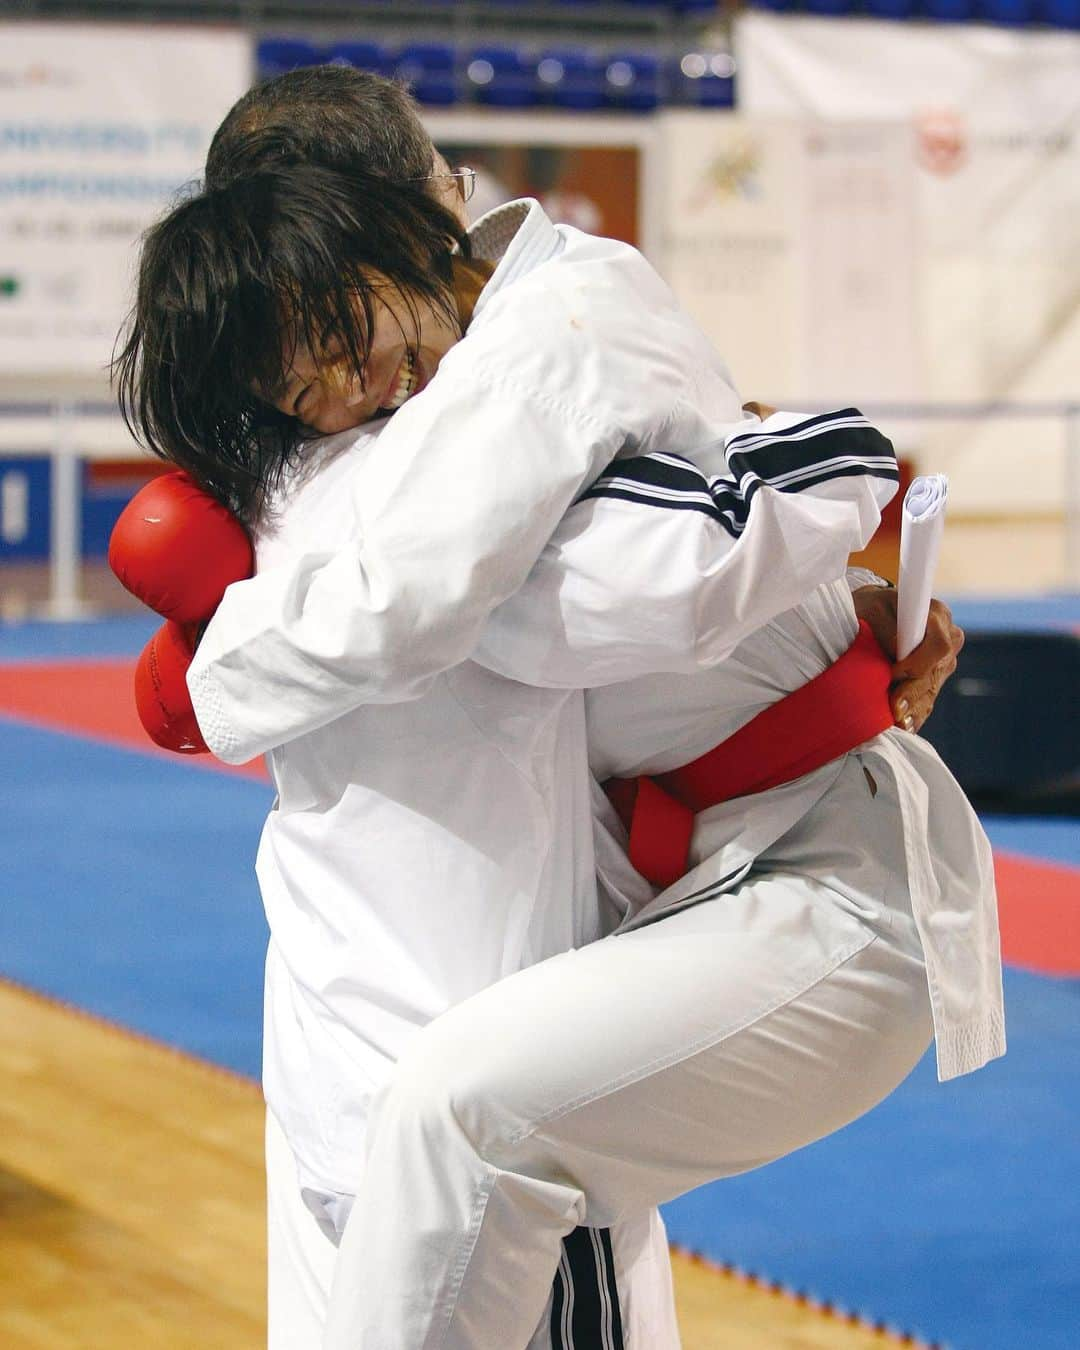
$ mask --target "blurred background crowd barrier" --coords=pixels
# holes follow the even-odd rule
[[[893,437],[907,473],[947,472],[952,491],[939,588],[949,594],[1032,595],[1080,588],[1080,172],[1080,0],[813,0],[723,8],[711,3],[373,3],[41,3],[0,5],[0,623],[41,615],[67,619],[131,606],[103,565],[110,526],[132,492],[161,466],[132,442],[117,415],[106,372],[125,315],[140,233],[199,178],[206,147],[221,116],[252,80],[320,62],[346,63],[406,81],[447,158],[477,169],[476,214],[514,196],[536,195],[555,219],[642,247],[724,354],[744,396],[791,408],[858,405]],[[866,557],[884,572],[895,566],[895,511]]]
[[[1003,402],[992,404],[861,404],[862,411],[891,437],[900,454],[903,485],[921,468],[949,473],[959,505],[951,511],[940,563],[940,588],[951,593],[1023,594],[1074,589],[1080,584],[1080,402]],[[137,601],[117,586],[106,565],[108,538],[115,520],[134,491],[168,466],[134,447],[112,401],[0,402],[0,623],[36,618],[73,619],[140,608]],[[970,475],[973,498],[983,477],[1006,480],[1043,458],[1051,461],[1060,478],[1047,477],[1046,498],[1026,507],[1012,496],[964,506],[964,486]],[[880,533],[858,561],[894,576],[898,554],[900,496],[887,510]],[[827,406],[816,400],[785,400],[811,413]]]
[[[72,455],[84,461],[82,513],[95,519],[141,453],[97,405],[111,402],[106,366],[128,303],[138,235],[199,174],[208,139],[226,109],[252,79],[318,61],[344,62],[398,76],[413,87],[437,140],[451,158],[478,169],[477,211],[524,192],[538,196],[556,219],[631,240],[648,254],[722,350],[745,396],[798,407],[840,402],[880,411],[915,470],[944,470],[952,480],[953,521],[944,585],[983,590],[1075,586],[1080,321],[1080,38],[1066,1],[996,0],[984,13],[999,25],[946,21],[977,16],[968,0],[928,0],[925,7],[874,0],[858,12],[844,0],[812,0],[806,11],[778,14],[779,5],[723,13],[713,4],[568,4],[0,5],[0,398],[1,562],[19,566],[40,557],[42,537],[72,532],[51,510],[71,505],[59,463]],[[22,582],[4,585],[7,612],[40,598]],[[52,448],[56,491],[42,476],[42,448]],[[142,22],[85,22],[90,12]],[[32,16],[3,24],[4,11]]]

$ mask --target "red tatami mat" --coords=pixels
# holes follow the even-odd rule
[[[1059,976],[1080,977],[1080,869],[1062,864],[1050,863],[995,850],[995,871],[997,879],[1003,956],[1010,963],[1039,973]]]
[[[0,667],[0,713],[55,730],[81,735],[176,760],[182,758],[196,766],[265,779],[266,771],[261,759],[239,766],[226,765],[209,755],[178,756],[153,745],[142,728],[135,712],[132,684],[135,663],[131,659],[115,658],[57,663],[20,663]]]
[[[54,730],[80,735],[176,760],[176,756],[155,747],[145,735],[136,717],[131,687],[134,664],[129,658],[0,665],[0,713]],[[1048,975],[1080,977],[1080,869],[999,851],[995,855],[999,891],[1003,954],[1010,963]],[[226,765],[208,755],[184,757],[189,764],[264,779],[267,773],[260,759],[238,767]]]

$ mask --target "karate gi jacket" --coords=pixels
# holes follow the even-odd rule
[[[464,339],[449,352],[429,386],[380,428],[332,438],[310,448],[259,532],[256,578],[230,587],[200,646],[188,683],[210,747],[232,762],[266,750],[279,797],[264,829],[256,866],[269,920],[264,1077],[267,1099],[297,1155],[303,1185],[345,1193],[355,1190],[367,1106],[414,1030],[456,1001],[523,966],[599,936],[606,928],[597,898],[581,689],[527,687],[468,660],[491,613],[520,587],[568,507],[611,460],[722,450],[725,435],[747,424],[724,366],[640,255],[626,246],[552,225],[534,202],[499,209],[474,227],[475,252],[500,259]],[[842,574],[848,553],[867,542],[896,483],[892,454],[877,445],[826,472],[770,484],[747,462],[723,492],[737,535],[712,514],[683,511],[675,570],[687,592],[710,580],[700,659],[714,659],[821,581]],[[646,539],[611,544],[639,572],[665,563],[664,549]],[[601,516],[620,499],[596,498]]]
[[[664,773],[694,760],[731,736],[766,707],[813,679],[848,650],[858,627],[848,582],[862,584],[865,574],[822,585],[789,611],[772,617],[731,649],[724,638],[738,633],[738,624],[710,635],[709,582],[683,589],[677,580],[694,572],[679,555],[683,510],[720,514],[724,481],[684,463],[659,491],[657,467],[630,461],[613,466],[568,513],[523,588],[492,616],[474,657],[507,677],[587,689],[586,706],[590,764],[596,780]],[[872,772],[893,775],[900,807],[909,894],[926,966],[940,1079],[971,1072],[1006,1051],[997,901],[990,844],[969,802],[933,747],[918,736],[892,727],[855,751]],[[716,897],[738,885],[754,864],[768,864],[769,849],[817,806],[839,780],[845,755],[785,785],[718,804],[696,816],[687,874],[659,895],[628,863],[625,831],[602,794],[594,789],[597,824],[597,865],[603,892],[621,910],[623,929],[650,923],[677,909]],[[782,465],[790,436],[811,423],[779,414],[757,429],[728,436],[724,457],[736,460],[740,444],[753,440],[759,469],[773,456]],[[610,545],[623,534],[623,558],[635,538],[656,548],[656,571],[614,564]],[[826,472],[835,472],[838,460],[824,451],[830,440],[843,442],[842,417],[813,420]],[[859,815],[845,821],[847,838],[859,838]],[[816,878],[827,886],[837,879],[827,872]],[[868,794],[865,813],[877,809]]]

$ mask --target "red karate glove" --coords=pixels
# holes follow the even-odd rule
[[[135,494],[118,519],[110,538],[109,565],[126,589],[162,616],[180,623],[206,622],[216,610],[229,583],[252,576],[253,548],[244,526],[227,508],[197,486],[187,474],[177,470],[154,479]]]
[[[208,748],[199,729],[186,684],[186,673],[194,656],[200,625],[184,625],[169,620],[158,630],[144,648],[137,663],[134,680],[135,703],[140,720],[148,735],[157,745],[181,754],[208,753]]]
[[[200,733],[186,685],[186,677],[202,627],[215,611],[228,585],[253,574],[252,543],[238,518],[178,470],[154,479],[136,494],[121,513],[110,539],[109,563],[121,583],[138,598],[169,620],[151,639],[138,660],[135,676],[135,703],[144,728],[155,744],[179,753],[206,753],[208,749]]]

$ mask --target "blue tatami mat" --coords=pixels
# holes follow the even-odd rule
[[[970,632],[1022,632],[1060,630],[1080,631],[1080,591],[1005,597],[980,597],[963,595],[946,597],[956,622]]]
[[[0,720],[0,749],[6,785],[0,821],[0,855],[4,860],[3,902],[0,906],[0,974],[253,1077],[260,1072],[262,965],[268,936],[253,869],[254,852],[271,797],[269,785]]]
[[[163,620],[148,611],[132,615],[100,618],[76,622],[0,622],[0,662],[65,660],[83,658],[135,657]]]
[[[672,1241],[722,1260],[959,1350],[1077,1350],[1080,1301],[1080,1128],[1080,984],[1009,970],[1005,976],[1010,1053],[973,1076],[939,1085],[931,1052],[891,1099],[845,1130],[767,1168],[704,1188],[666,1207],[665,1217]]]
[[[757,1173],[709,1186],[666,1207],[673,1241],[956,1350],[1077,1350],[1080,1343],[1080,982],[1009,970],[1006,985],[1010,1054],[976,1075],[940,1086],[929,1055],[887,1103],[837,1135]],[[0,719],[5,809],[0,815],[0,974],[253,1077],[259,1072],[262,966],[267,936],[253,871],[259,831],[272,797],[268,784]],[[0,661],[132,656],[159,621],[151,616],[85,625],[0,626]],[[1080,864],[1080,831],[1075,821],[993,818],[986,823],[996,847],[1064,864]]]
[[[982,822],[994,849],[1029,856],[1043,861],[1080,867],[1080,821],[1073,817],[1048,819],[991,815],[983,815]]]

